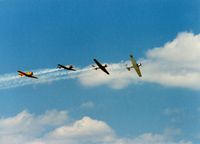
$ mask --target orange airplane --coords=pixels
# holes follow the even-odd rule
[[[31,78],[32,78],[39,79],[33,75],[33,72],[27,72],[17,71],[21,77],[24,76]]]

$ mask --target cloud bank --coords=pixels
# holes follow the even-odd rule
[[[131,84],[139,84],[147,82],[150,83],[156,83],[165,86],[186,88],[196,90],[200,90],[200,34],[196,35],[192,33],[184,32],[177,35],[177,37],[173,40],[168,42],[160,47],[153,48],[148,50],[144,58],[138,58],[140,62],[144,63],[141,69],[143,77],[139,79],[134,70],[130,72],[126,70],[125,64],[130,64],[129,58],[125,62],[115,63],[108,63],[108,69],[112,75],[107,75],[99,70],[95,71],[91,66],[87,66],[83,68],[81,68],[75,72],[69,72],[63,71],[56,69],[48,69],[32,70],[39,78],[38,80],[26,78],[21,78],[15,73],[0,75],[0,89],[3,89],[17,87],[28,85],[32,85],[51,82],[60,80],[69,79],[76,79],[83,85],[87,87],[92,87],[96,86],[105,85],[110,87],[114,89],[121,89],[130,85]]]
[[[173,138],[177,135],[173,133],[171,134],[169,130],[161,134],[146,133],[130,138],[121,137],[117,136],[114,130],[104,121],[96,120],[86,116],[78,120],[70,122],[69,121],[68,111],[60,111],[52,110],[54,111],[49,111],[41,115],[32,114],[26,111],[21,112],[15,116],[11,117],[3,118],[0,119],[0,143],[5,144],[66,144],[125,144],[192,144],[192,142],[184,140],[176,140]]]

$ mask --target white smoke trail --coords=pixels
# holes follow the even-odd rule
[[[38,79],[34,79],[26,77],[20,77],[17,72],[15,73],[6,74],[0,75],[0,89],[7,89],[11,88],[20,87],[28,85],[33,85],[45,83],[48,83],[61,80],[70,79],[74,79],[78,78],[84,73],[86,73],[90,71],[93,71],[93,68],[90,66],[88,66],[81,69],[79,69],[76,71],[70,71],[62,70],[54,68],[48,68],[44,69],[32,70],[30,71],[33,71],[35,76],[39,78]]]

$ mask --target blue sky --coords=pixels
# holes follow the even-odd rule
[[[0,73],[1,77],[5,74],[12,74],[19,70],[27,71],[48,68],[55,68],[58,63],[65,64],[72,64],[80,68],[87,66],[93,63],[92,59],[96,58],[103,62],[110,63],[118,63],[123,60],[125,61],[129,60],[129,54],[134,52],[134,56],[139,59],[153,60],[152,55],[161,53],[153,50],[156,48],[161,49],[167,49],[166,43],[175,40],[179,41],[179,33],[188,33],[180,35],[180,39],[188,35],[193,34],[192,38],[199,36],[200,30],[200,16],[199,1],[195,0],[191,1],[183,0],[171,1],[173,0],[154,0],[150,1],[144,0],[83,0],[58,0],[36,0],[32,1],[22,0],[2,0],[0,3],[0,16],[1,20],[0,25],[0,65],[1,69]],[[137,83],[130,82],[126,85],[118,89],[109,87],[110,83],[106,84],[99,84],[96,86],[88,86],[81,75],[79,79],[69,79],[4,89],[0,89],[0,116],[4,119],[15,116],[19,113],[25,110],[36,115],[41,115],[50,110],[65,111],[69,112],[70,120],[75,122],[87,116],[94,120],[103,121],[113,129],[118,137],[123,138],[133,138],[146,133],[158,134],[164,137],[169,130],[174,131],[178,130],[181,133],[175,134],[174,140],[178,143],[183,140],[196,144],[200,141],[200,110],[200,97],[200,87],[193,89],[193,81],[188,84],[182,85],[179,83],[171,84],[157,80],[145,79],[145,74],[146,70],[144,64],[144,83],[142,79]],[[120,83],[120,78],[113,82]],[[136,75],[133,70],[131,75]],[[195,49],[194,53],[200,52]],[[176,64],[177,60],[172,58]],[[92,78],[97,79],[98,75]],[[148,56],[148,51],[152,52]],[[97,83],[90,82],[92,85]],[[189,58],[188,63],[191,62]]]

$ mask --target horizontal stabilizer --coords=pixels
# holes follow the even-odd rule
[[[129,72],[131,68],[129,67],[127,67],[127,69]]]

